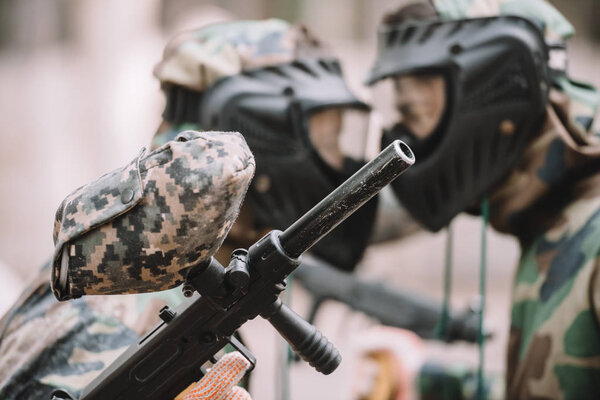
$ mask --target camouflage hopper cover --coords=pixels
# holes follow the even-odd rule
[[[593,114],[587,114],[590,110],[561,91],[552,89],[545,127],[537,133],[514,170],[490,195],[490,223],[498,230],[513,234],[520,240],[522,251],[513,288],[510,336],[508,346],[507,375],[507,399],[575,399],[596,398],[600,387],[600,236],[600,139],[589,129],[585,130],[580,121],[593,120]]]
[[[154,74],[161,82],[174,84],[198,91],[202,91],[211,86],[219,79],[238,74],[247,69],[265,67],[270,65],[290,62],[301,57],[312,57],[329,55],[329,49],[323,45],[302,25],[292,25],[280,19],[270,19],[255,21],[238,21],[216,24],[183,33],[175,37],[165,48],[162,61],[155,67]]]
[[[55,294],[61,300],[91,294],[139,293],[169,289],[183,283],[190,267],[213,256],[220,246],[237,216],[242,201],[254,172],[254,159],[242,136],[235,132],[203,132],[185,131],[172,141],[144,156],[143,152],[126,166],[105,175],[96,181],[78,189],[66,198],[57,211],[54,232],[55,249],[52,266],[52,283]]]

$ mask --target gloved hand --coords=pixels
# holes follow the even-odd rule
[[[241,387],[236,386],[250,366],[250,362],[237,351],[225,355],[220,359],[200,381],[192,385],[178,396],[175,400],[251,400],[249,393]]]

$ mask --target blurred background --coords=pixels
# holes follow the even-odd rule
[[[275,17],[306,24],[320,37],[332,45],[342,60],[345,73],[353,88],[368,100],[371,93],[361,84],[374,57],[376,28],[383,14],[405,2],[385,0],[205,0],[0,0],[0,229],[0,313],[4,312],[15,299],[27,281],[53,253],[52,232],[54,212],[63,198],[77,187],[129,161],[149,142],[160,121],[164,100],[152,70],[169,38],[179,31],[233,18],[252,19]],[[370,247],[358,272],[368,278],[379,279],[442,299],[445,232],[437,234],[419,233],[405,240],[388,242]],[[495,334],[486,351],[486,369],[501,374],[504,369],[504,347],[507,339],[511,280],[518,255],[518,244],[510,238],[489,231],[489,256],[487,322]],[[592,0],[554,0],[553,4],[576,26],[577,34],[569,43],[571,76],[600,85],[597,67],[600,63],[600,2]],[[461,216],[455,222],[453,305],[462,309],[477,294],[481,222],[476,218]],[[253,391],[256,399],[278,399],[276,380],[277,352],[271,342],[279,340],[262,321],[255,321],[249,329],[262,332],[248,338],[262,366],[255,373]],[[322,377],[301,365],[293,367],[291,376],[292,398],[347,398],[350,361],[330,378]],[[343,350],[351,354],[354,334],[374,322],[338,304],[325,305],[317,320],[319,327]],[[442,357],[446,362],[476,365],[475,346],[427,343],[427,357]],[[309,309],[306,295],[297,285],[293,291],[293,306],[301,312]]]

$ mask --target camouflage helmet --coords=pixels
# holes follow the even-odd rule
[[[304,57],[331,57],[330,49],[310,34],[304,25],[292,25],[280,19],[237,21],[210,25],[196,30],[187,31],[173,38],[165,48],[162,60],[155,67],[154,74],[163,85],[173,84],[200,92],[205,90],[222,78],[239,74],[244,70],[289,62]]]

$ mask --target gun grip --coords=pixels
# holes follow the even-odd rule
[[[296,353],[318,371],[326,375],[332,373],[339,365],[341,361],[341,356],[339,352],[318,329],[306,321],[283,303],[278,298],[261,316],[269,321],[288,343]]]

